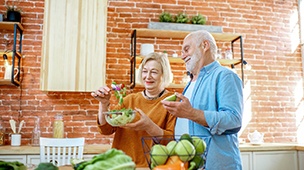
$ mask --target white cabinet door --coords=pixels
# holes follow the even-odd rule
[[[254,169],[252,167],[252,152],[241,152],[242,165],[243,169],[244,170],[250,170]]]
[[[16,161],[20,162],[26,165],[27,164],[26,155],[0,155],[0,160],[5,161],[11,162]]]
[[[40,155],[27,155],[27,163],[30,164],[39,165],[40,161]]]
[[[253,152],[253,170],[296,170],[298,169],[297,158],[297,151],[273,151],[271,152]]]
[[[299,170],[304,170],[304,151],[298,151],[298,156]]]

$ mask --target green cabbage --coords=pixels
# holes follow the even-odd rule
[[[22,163],[17,161],[11,162],[7,162],[0,160],[0,170],[25,170],[27,169],[25,165]]]
[[[81,162],[79,166],[75,169],[78,170],[135,170],[136,166],[131,157],[125,154],[123,151],[119,150],[113,148],[102,154],[97,155],[95,156],[90,160],[83,162]]]

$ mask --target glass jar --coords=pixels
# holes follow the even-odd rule
[[[62,114],[58,114],[60,113],[56,114],[55,119],[53,123],[53,138],[63,138],[64,136],[64,127],[63,118]]]
[[[40,118],[38,117],[36,117],[34,129],[33,129],[31,142],[32,146],[39,146],[40,142],[39,140],[40,140],[41,131],[40,130]]]
[[[227,48],[225,52],[225,58],[228,59],[233,59],[232,52],[230,48]]]
[[[2,126],[0,121],[0,146],[3,145],[4,145],[4,138],[5,134],[5,130]]]

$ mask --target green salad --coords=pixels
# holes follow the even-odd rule
[[[128,109],[124,108],[120,110],[112,110],[108,112],[104,112],[106,120],[111,126],[122,126],[128,123],[132,122],[135,116],[135,111],[131,109]],[[127,90],[124,84],[117,84],[116,82],[112,82],[111,87],[117,100],[118,100],[118,104],[121,106],[123,103],[123,97],[127,96],[126,95],[126,90]]]
[[[105,112],[104,114],[106,114],[106,120],[110,125],[115,126],[122,126],[128,123],[132,122],[135,116],[135,111],[134,111],[131,109],[124,109],[120,110],[113,110],[109,112]]]

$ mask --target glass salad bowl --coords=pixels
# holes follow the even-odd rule
[[[134,120],[136,113],[136,111],[131,109],[124,109],[120,110],[114,110],[107,112],[103,112],[104,115],[105,113],[105,118],[108,124],[110,124],[112,126],[117,127],[126,125],[128,123],[132,122]]]

